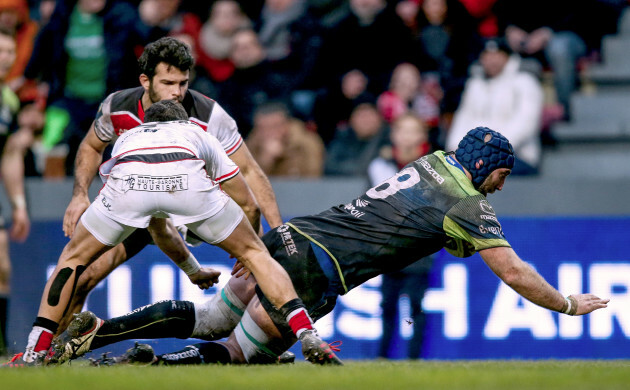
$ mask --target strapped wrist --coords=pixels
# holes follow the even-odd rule
[[[562,311],[563,313],[568,315],[573,316],[577,313],[578,304],[577,299],[572,296],[567,296],[569,297],[565,297],[565,304]]]
[[[200,264],[191,252],[188,257],[184,262],[180,263],[177,264],[180,269],[185,272],[189,276],[198,272],[201,268]]]
[[[26,209],[26,201],[25,196],[22,194],[16,196],[11,199],[11,204],[13,209],[15,210],[22,209]]]

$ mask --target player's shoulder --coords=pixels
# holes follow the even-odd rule
[[[216,104],[215,100],[195,90],[189,89],[186,94],[182,103],[187,110],[193,109],[200,113],[206,113],[209,115]]]
[[[125,89],[114,92],[105,100],[109,100],[111,106],[113,111],[124,110],[132,111],[137,108],[139,102],[144,92],[144,87],[136,87],[134,88]]]

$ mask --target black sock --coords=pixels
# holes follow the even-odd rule
[[[131,339],[149,339],[174,337],[184,339],[190,337],[193,331],[195,323],[195,316],[194,303],[187,301],[166,300],[158,302],[141,308],[123,316],[108,320],[101,326],[91,344],[93,350],[119,341]]]
[[[207,342],[188,346],[181,350],[173,353],[169,353],[158,356],[158,364],[171,365],[188,365],[209,364],[216,363],[229,364],[231,361],[230,355],[228,350],[224,345],[214,342]]]

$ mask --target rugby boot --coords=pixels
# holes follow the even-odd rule
[[[109,357],[107,352],[103,354],[100,359],[90,359],[92,365],[95,366],[129,365],[151,365],[157,363],[158,359],[155,355],[153,348],[149,345],[136,342],[134,346],[126,351],[122,356],[116,357]]]
[[[302,352],[306,360],[314,364],[327,365],[343,365],[342,361],[336,356],[331,346],[320,338],[314,330],[310,329],[301,333],[299,339],[302,345]]]
[[[45,353],[39,353],[31,352],[36,355],[34,356],[34,360],[27,362],[23,359],[24,353],[20,352],[22,353],[15,354],[9,362],[3,363],[0,366],[0,368],[15,368],[26,367],[39,366],[43,366],[44,364]]]
[[[290,364],[295,362],[295,354],[289,351],[285,351],[285,352],[278,356],[278,364]]]
[[[46,358],[46,364],[61,364],[71,359],[75,359],[90,351],[91,344],[96,334],[104,322],[93,313],[88,311],[73,315],[74,318],[66,330],[60,335],[53,339],[51,348]]]

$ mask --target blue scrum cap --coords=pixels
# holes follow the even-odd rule
[[[456,151],[456,158],[471,174],[474,187],[478,188],[489,175],[495,170],[501,168],[507,168],[512,169],[514,165],[514,152],[509,140],[499,133],[486,127],[476,127],[468,132],[460,142]],[[483,165],[477,170],[476,164],[479,160],[483,160]]]

